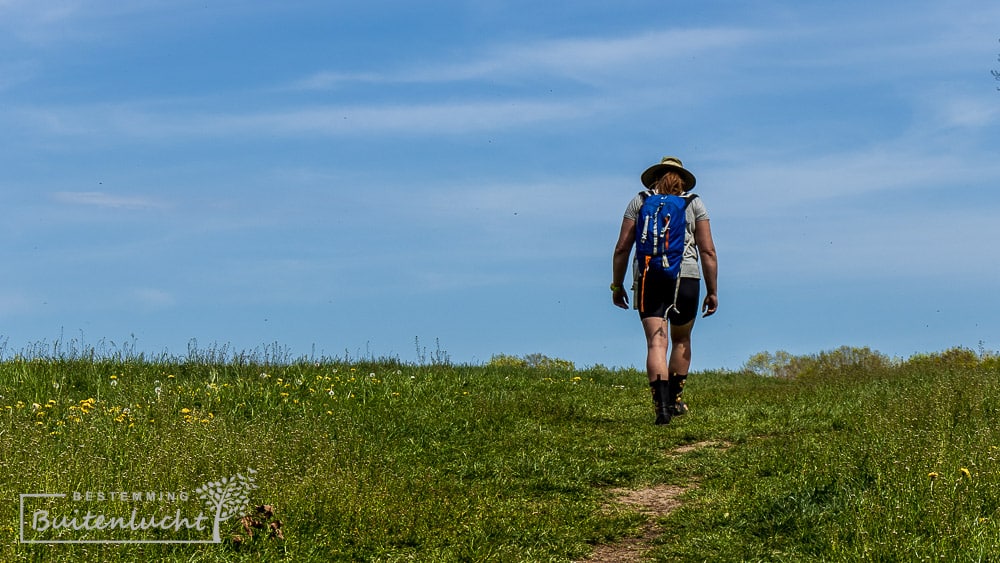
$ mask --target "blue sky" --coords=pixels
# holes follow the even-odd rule
[[[710,212],[720,260],[720,312],[695,326],[693,369],[738,368],[753,352],[783,350],[802,355],[851,344],[902,357],[959,346],[1000,350],[1000,248],[1000,158],[1000,96],[989,70],[1000,67],[1000,6],[976,1],[795,2],[508,2],[497,0],[425,2],[0,0],[0,191],[4,205],[0,326],[8,354],[36,343],[133,344],[141,351],[185,354],[190,341],[248,351],[276,343],[294,354],[397,356],[407,362],[440,348],[455,362],[484,363],[494,354],[544,354],[584,365],[642,366],[645,348],[637,317],[610,305],[611,253],[626,203],[640,188],[639,173],[666,153],[679,156],[698,177],[698,191]]]

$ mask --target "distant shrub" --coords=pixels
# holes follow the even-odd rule
[[[950,369],[967,370],[974,369],[985,363],[995,364],[995,360],[991,359],[990,355],[981,355],[970,349],[962,347],[955,347],[942,352],[923,354],[917,354],[908,359],[904,364],[909,366],[942,370]]]
[[[785,378],[794,376],[794,368],[795,356],[783,350],[772,353],[766,351],[757,353],[750,357],[744,365],[744,370],[760,376]]]
[[[520,357],[502,354],[492,356],[488,364],[491,367],[509,367],[526,368],[549,369],[558,369],[570,371],[575,371],[575,365],[572,361],[556,358],[552,358],[542,354],[534,353]]]
[[[818,354],[795,356],[785,351],[778,351],[773,354],[765,351],[754,355],[744,364],[744,370],[762,376],[784,378],[803,378],[836,374],[841,375],[847,372],[862,373],[872,373],[892,366],[892,361],[885,355],[865,347],[860,348],[845,346],[833,350],[822,352]]]
[[[527,366],[527,364],[525,360],[519,357],[505,354],[500,354],[498,355],[493,355],[487,365],[490,367],[508,367],[523,368]]]

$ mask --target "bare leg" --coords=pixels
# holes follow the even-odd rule
[[[669,362],[669,374],[680,374],[684,375],[688,374],[691,362],[691,335],[694,323],[694,319],[685,325],[670,325],[670,338],[672,346]]]
[[[643,327],[647,343],[647,351],[646,366],[648,378],[651,383],[659,379],[666,380],[669,374],[668,370],[667,353],[669,347],[668,330],[668,323],[664,318],[651,317],[642,320]]]

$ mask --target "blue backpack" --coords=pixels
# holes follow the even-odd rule
[[[636,220],[636,234],[635,238],[637,266],[642,270],[643,276],[651,270],[657,270],[674,279],[679,277],[685,244],[686,230],[686,206],[698,195],[692,194],[682,196],[657,194],[644,191],[645,199]]]

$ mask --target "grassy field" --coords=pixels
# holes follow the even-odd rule
[[[571,369],[563,362],[496,361],[486,366],[333,360],[279,361],[265,355],[194,354],[184,358],[146,358],[130,354],[30,354],[31,359],[8,354],[0,363],[0,547],[1,561],[568,561],[585,559],[596,547],[638,535],[647,517],[635,511],[605,509],[615,490],[672,484],[688,486],[680,507],[660,518],[648,558],[663,561],[995,561],[1000,557],[1000,364],[990,355],[960,349],[893,362],[869,350],[841,350],[809,357],[757,355],[743,372],[692,374],[685,393],[692,412],[662,428],[652,425],[652,405],[643,375],[631,370]],[[34,505],[82,519],[85,512],[171,514],[180,501],[95,499],[100,492],[187,493],[184,510],[198,512],[196,488],[238,475],[252,479],[244,509],[270,504],[274,511],[250,537],[239,521],[243,512],[221,522],[219,544],[137,543],[21,543],[21,494],[66,493],[52,505]],[[211,531],[28,529],[27,539],[212,539]],[[672,455],[676,447],[706,441],[728,445]],[[283,539],[269,536],[267,524],[280,521]]]

